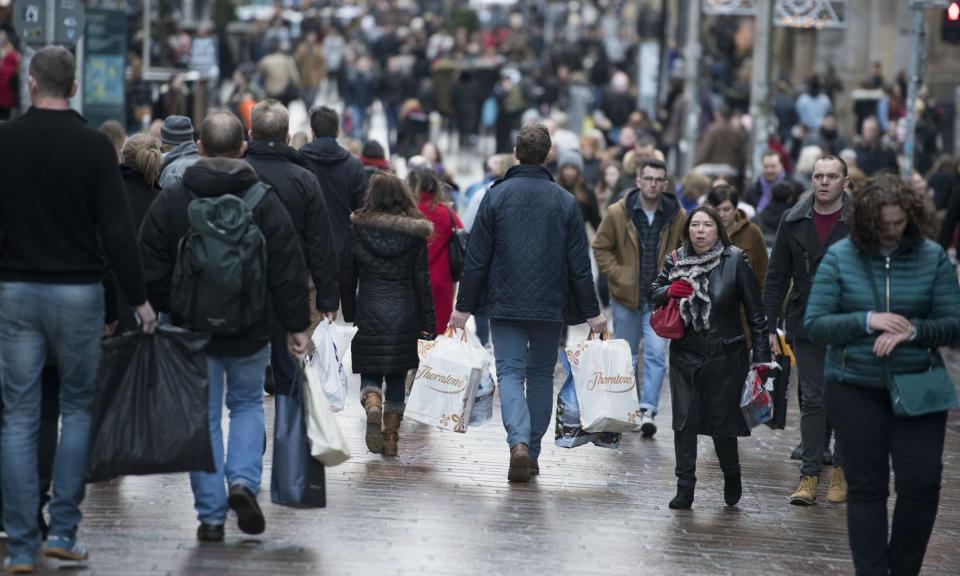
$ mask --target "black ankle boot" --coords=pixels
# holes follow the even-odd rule
[[[677,486],[677,495],[670,501],[669,506],[670,509],[691,509],[694,498],[694,487]]]
[[[724,476],[724,500],[727,506],[735,506],[739,501],[742,495],[742,488],[741,477],[739,473],[734,475]]]

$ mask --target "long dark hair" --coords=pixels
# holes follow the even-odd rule
[[[407,178],[407,183],[415,197],[419,198],[420,194],[425,193],[432,197],[432,205],[434,208],[439,204],[446,202],[444,191],[444,185],[440,180],[435,170],[427,165],[419,165],[410,168]]]
[[[366,195],[364,206],[357,211],[358,214],[373,214],[377,213],[406,216],[411,218],[424,219],[411,192],[403,180],[393,174],[385,172],[377,172],[370,178]]]
[[[729,237],[717,211],[710,205],[704,204],[693,209],[689,214],[684,225],[683,237],[685,247],[688,253],[693,253],[693,248],[690,241],[689,232],[693,216],[701,212],[706,214],[713,220],[717,227],[719,239],[722,243],[724,247],[729,247],[731,244]]]
[[[922,234],[926,234],[930,227],[930,219],[922,201],[898,176],[882,174],[866,180],[863,186],[854,197],[853,206],[848,217],[851,238],[858,246],[873,252],[878,252],[880,248],[879,234],[883,227],[882,208],[886,206],[898,206],[906,213],[908,220],[906,232],[912,228]]]

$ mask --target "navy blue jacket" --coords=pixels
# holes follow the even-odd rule
[[[460,283],[456,310],[504,320],[526,320],[577,323],[600,314],[588,253],[588,243],[579,207],[574,197],[556,183],[545,168],[532,165],[519,165],[509,169],[503,178],[494,183],[482,201],[468,241],[464,274]]]

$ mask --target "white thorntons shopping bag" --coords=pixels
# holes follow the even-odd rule
[[[344,352],[349,343],[348,336],[338,333],[336,326],[330,320],[323,320],[317,326],[311,338],[315,348],[308,364],[316,370],[322,384],[322,388],[326,393],[331,407],[334,412],[338,412],[342,410],[345,404],[348,384],[347,375],[342,364]],[[338,339],[347,345],[337,345]]]
[[[586,432],[628,432],[637,428],[640,412],[632,355],[628,344],[625,340],[587,340],[565,350],[570,364],[579,404],[582,427]]]
[[[466,333],[456,334],[449,330],[443,335],[439,336],[432,342],[422,342],[419,347],[421,359],[405,408],[405,418],[454,432],[466,432],[482,376],[489,369],[486,351],[481,346],[478,351]]]
[[[309,364],[303,364],[303,398],[307,427],[307,436],[310,447],[311,456],[327,466],[335,466],[349,459],[351,454],[337,422],[336,416],[331,408],[317,369]]]

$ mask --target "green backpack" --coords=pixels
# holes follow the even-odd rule
[[[171,308],[193,330],[222,335],[238,334],[265,316],[267,296],[267,255],[266,242],[253,217],[253,211],[268,191],[265,184],[259,182],[245,192],[243,199],[230,194],[212,198],[195,198],[188,207],[189,230],[180,242],[172,280]]]

